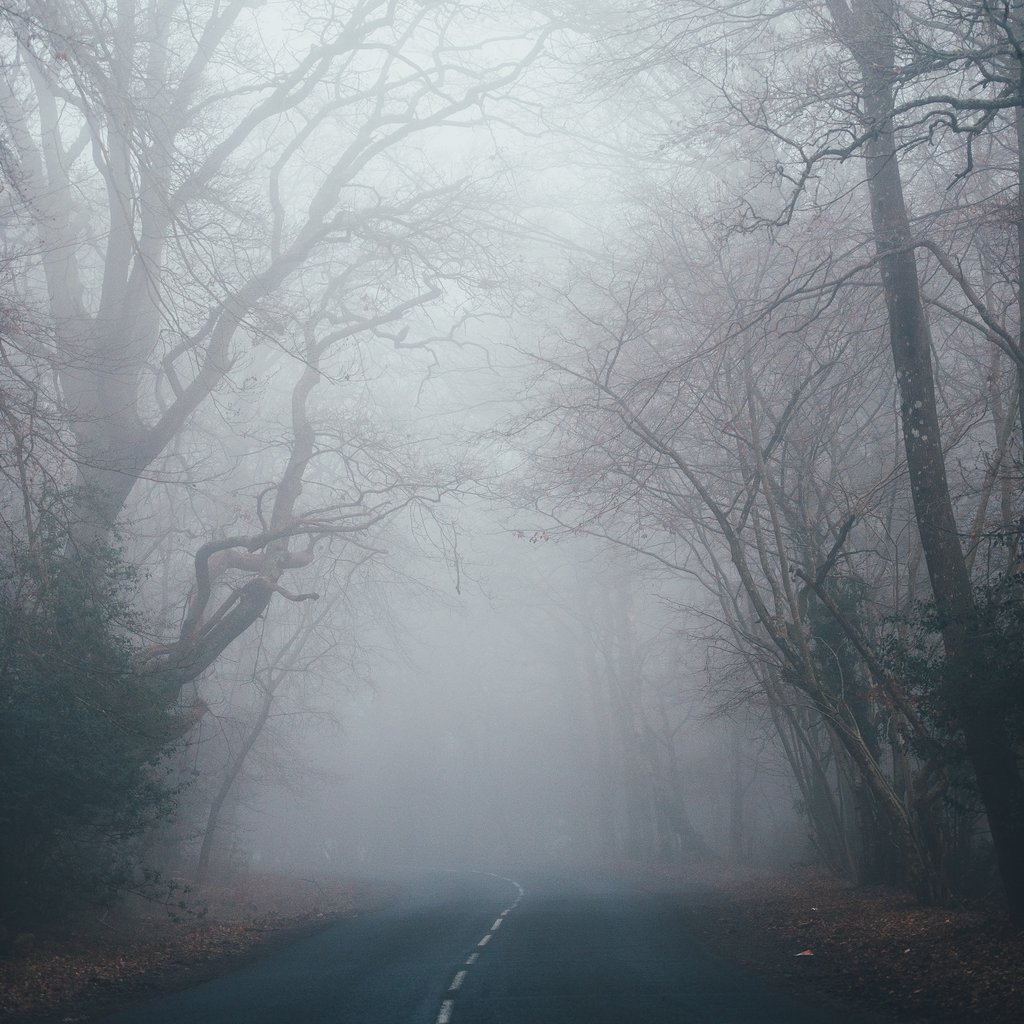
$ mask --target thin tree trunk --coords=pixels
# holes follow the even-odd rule
[[[256,719],[250,728],[241,746],[231,761],[211,803],[204,832],[195,875],[197,885],[202,886],[206,880],[220,816],[225,803],[241,772],[251,750],[267,722],[274,699],[274,687],[268,687],[263,693],[259,712]]]

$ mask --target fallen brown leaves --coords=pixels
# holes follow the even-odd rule
[[[119,1003],[196,983],[252,956],[267,946],[321,926],[339,916],[368,910],[387,901],[391,895],[383,887],[365,883],[308,880],[265,875],[247,879],[244,886],[215,888],[204,894],[208,912],[204,920],[177,924],[154,914],[123,917],[107,927],[107,935],[90,928],[89,934],[24,936],[0,962],[0,1020],[34,1022],[87,1020],[95,1013]]]
[[[995,911],[977,907],[922,908],[900,891],[882,887],[854,888],[816,871],[802,870],[781,876],[738,881],[718,880],[715,887],[725,892],[728,901],[712,913],[695,911],[692,923],[719,952],[791,987],[897,1020],[930,1024],[981,1022],[985,1024],[1014,1024],[1024,1018],[1024,932]],[[808,948],[814,956],[798,956]]]

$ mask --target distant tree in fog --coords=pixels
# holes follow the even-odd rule
[[[236,793],[246,773],[254,774],[253,762],[258,747],[265,742],[275,715],[286,701],[288,691],[309,689],[313,681],[326,673],[330,675],[335,689],[341,684],[337,677],[346,670],[348,659],[340,656],[344,646],[352,646],[353,638],[339,636],[338,618],[341,593],[336,593],[316,605],[302,605],[285,640],[266,651],[261,643],[254,653],[251,680],[255,698],[239,733],[228,746],[226,762],[218,777],[214,774],[214,787],[200,832],[200,847],[195,869],[196,883],[202,885],[208,878],[215,849],[224,838],[223,811],[231,796]],[[306,705],[303,715],[311,717],[317,714],[315,707]],[[349,574],[349,586],[354,572]],[[292,709],[291,716],[300,713]]]

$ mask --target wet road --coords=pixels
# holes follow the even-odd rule
[[[552,876],[509,879],[477,873],[426,873],[404,881],[405,896],[390,909],[339,923],[230,974],[184,991],[149,1001],[102,1019],[108,1024],[383,1024],[858,1024],[862,1019],[804,1005],[707,951],[687,929],[673,901],[634,892],[606,881]]]

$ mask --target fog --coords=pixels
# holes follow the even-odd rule
[[[1024,863],[1018,662],[1022,437],[1021,240],[1007,208],[1019,198],[1019,80],[1002,68],[1020,59],[1005,24],[946,5],[761,4],[456,2],[70,2],[9,5],[0,12],[0,279],[4,676],[10,801],[12,893],[50,892],[42,906],[156,877],[199,887],[260,872],[340,876],[413,866],[774,870],[813,860],[843,877],[905,884],[926,900],[1004,883]],[[1002,100],[976,99],[1005,78]]]
[[[245,838],[237,854],[242,861],[312,872],[336,868],[363,871],[386,866],[486,867],[537,865],[608,867],[633,859],[664,857],[671,863],[698,865],[728,853],[730,802],[738,799],[745,821],[745,854],[765,865],[807,855],[793,805],[794,795],[753,745],[751,728],[714,714],[702,684],[703,668],[685,636],[672,636],[671,615],[665,613],[652,586],[616,593],[631,619],[657,623],[666,636],[612,638],[603,633],[611,607],[594,607],[596,592],[629,586],[629,564],[607,569],[587,542],[558,545],[492,535],[467,544],[466,563],[476,556],[482,579],[465,582],[462,596],[432,595],[429,607],[416,600],[397,621],[406,648],[400,660],[388,649],[374,668],[372,689],[352,699],[339,714],[339,728],[302,728],[298,771],[304,781],[276,792],[240,786],[237,827]],[[646,752],[627,748],[610,717],[629,713],[629,730],[663,727],[660,716],[667,715],[678,760],[673,775],[650,780],[654,767],[630,762]],[[644,807],[631,807],[638,783],[672,790],[673,813],[687,815],[697,836],[680,835],[648,805],[656,794],[643,792]],[[636,673],[622,679],[604,662],[619,656],[616,643],[635,645]],[[723,745],[739,763],[721,757]]]

